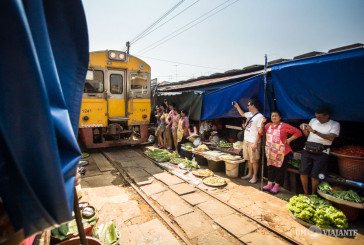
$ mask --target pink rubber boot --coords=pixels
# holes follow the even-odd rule
[[[275,185],[270,191],[271,193],[276,194],[278,193],[279,187],[280,186]]]
[[[272,189],[272,184],[267,184],[267,185],[263,187],[264,192],[265,191],[268,191]]]

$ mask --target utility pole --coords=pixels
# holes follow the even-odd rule
[[[126,42],[127,52],[127,57],[129,55],[130,43],[129,41]]]

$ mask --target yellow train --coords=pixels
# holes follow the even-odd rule
[[[79,133],[82,140],[87,148],[98,148],[122,145],[132,145],[141,143],[147,141],[151,106],[151,91],[150,87],[151,75],[151,69],[149,65],[140,59],[124,52],[113,50],[91,52],[90,57],[89,66],[84,87],[79,124]]]

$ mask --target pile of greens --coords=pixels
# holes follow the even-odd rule
[[[321,191],[327,194],[335,197],[339,199],[348,201],[353,202],[360,203],[364,203],[364,198],[359,196],[356,192],[350,189],[351,190],[345,191],[334,191],[330,185],[327,182],[323,181],[319,184],[318,189]]]
[[[51,231],[51,237],[58,239],[61,241],[65,240],[73,236],[74,236],[78,235],[78,231],[77,224],[75,219],[73,219],[73,220],[58,227],[52,230]],[[85,230],[86,229],[95,225],[98,218],[97,214],[95,213],[96,214],[89,218],[86,218],[82,217],[82,222]]]
[[[329,201],[320,198],[315,195],[312,195],[308,197],[303,195],[293,196],[289,201],[287,205],[287,209],[296,217],[306,222],[317,226],[323,228],[338,228],[340,229],[348,227],[346,216],[340,211],[333,207]]]
[[[176,164],[181,164],[181,163],[187,168],[188,168],[192,169],[197,168],[198,165],[197,162],[188,160],[186,159],[182,159],[179,154],[175,152],[171,153],[169,151],[162,149],[157,149],[149,151],[148,156],[160,162],[170,162]]]
[[[194,146],[193,143],[189,142],[185,143],[185,149],[188,150],[192,150]]]
[[[157,149],[149,151],[148,156],[160,162],[165,162],[170,161],[171,157],[172,154],[167,150],[163,149]]]
[[[233,143],[227,143],[229,142],[225,139],[220,139],[218,143],[218,146],[221,147],[233,147]]]
[[[89,157],[89,153],[87,153],[83,152],[81,156],[82,159],[85,158]]]
[[[219,141],[218,146],[223,147],[233,147],[233,143],[220,143]]]
[[[186,168],[193,169],[197,168],[198,166],[197,162],[188,160],[186,159],[178,158],[174,158],[170,160],[171,163],[178,164],[183,164]]]
[[[290,165],[297,169],[298,169],[300,168],[301,160],[297,159],[292,159],[294,158],[290,159],[289,158],[288,162]]]
[[[102,244],[109,245],[117,244],[118,238],[119,240],[120,235],[119,231],[116,230],[116,228],[115,224],[111,221],[109,223],[103,224],[98,225],[93,231],[93,232],[92,236],[98,239],[104,243]]]

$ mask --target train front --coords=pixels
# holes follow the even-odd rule
[[[150,118],[151,103],[150,94],[151,69],[149,65],[140,59],[120,51],[112,50],[100,51],[90,53],[90,58],[89,67],[86,78],[84,88],[80,115],[79,130],[80,137],[87,148],[99,148],[123,145],[136,145],[147,141]]]

